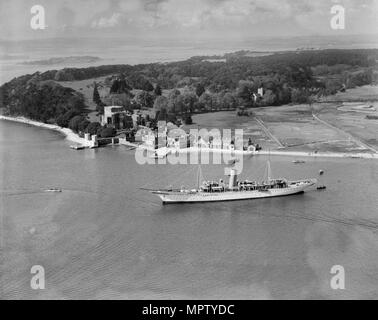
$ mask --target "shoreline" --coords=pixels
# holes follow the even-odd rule
[[[340,158],[363,159],[378,159],[378,153],[348,153],[326,152],[317,152],[285,151],[266,151],[262,150],[253,153],[241,151],[242,154],[258,156],[259,155],[285,156],[296,157],[307,157],[332,158]],[[87,147],[87,141],[79,136],[70,129],[61,127],[57,125],[48,124],[36,121],[23,117],[16,117],[0,115],[0,120],[11,121],[51,130],[59,132],[63,134],[67,140]],[[188,148],[180,149],[178,153],[200,152],[201,149],[190,147],[192,148]],[[141,147],[137,145],[129,142],[127,143],[122,143],[122,145],[126,145],[134,147]],[[223,152],[226,150],[217,150],[205,149],[201,151]]]
[[[315,157],[324,158],[339,158],[360,159],[378,159],[378,154],[370,153],[350,153],[324,152],[320,152],[314,153],[316,152],[288,151],[258,151],[257,155],[259,154],[264,155],[281,156],[304,157],[308,157],[317,158]]]
[[[75,143],[80,144],[85,146],[87,144],[85,139],[80,137],[78,134],[74,133],[71,129],[58,126],[59,125],[48,124],[32,120],[29,119],[21,116],[17,117],[8,116],[0,115],[0,120],[4,120],[9,121],[16,122],[46,129],[53,130],[59,132],[63,134],[67,140]]]
[[[258,151],[226,150],[219,149],[201,148],[192,148],[188,148],[179,150],[179,153],[201,152],[205,152],[224,153],[236,155],[247,155],[256,156],[260,155],[269,156],[278,156],[301,157],[306,157],[317,158],[315,157],[324,158],[339,158],[362,159],[378,159],[378,154],[370,153],[354,153],[320,152],[292,151],[268,151],[262,150]],[[172,149],[173,152],[176,149]]]

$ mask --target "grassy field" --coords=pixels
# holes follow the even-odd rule
[[[63,81],[58,83],[63,86],[68,87],[73,89],[83,94],[85,99],[85,102],[89,110],[88,117],[91,122],[95,122],[99,120],[98,112],[96,110],[96,105],[93,101],[93,94],[94,82],[98,83],[98,90],[101,98],[108,94],[109,88],[105,87],[101,85],[104,81],[106,77],[100,77],[98,78],[90,79],[78,81]]]
[[[378,119],[367,119],[368,115],[378,117],[378,86],[363,86],[327,97],[312,105],[290,105],[275,107],[253,108],[253,115],[248,117],[238,117],[234,111],[199,114],[193,116],[194,124],[183,129],[199,128],[214,129],[243,129],[245,141],[251,138],[254,143],[258,143],[266,150],[272,150],[283,149],[289,151],[358,153],[373,152],[378,149]],[[82,93],[90,110],[88,116],[91,121],[100,121],[96,110],[96,106],[92,100],[94,82],[98,83],[99,95],[104,98],[108,93],[109,88],[103,85],[105,77],[80,81],[73,81],[59,82],[63,85]]]
[[[378,150],[378,119],[368,119],[367,116],[370,115],[378,116],[378,102],[370,102],[368,103],[361,103],[362,107],[360,110],[353,108],[346,107],[345,104],[336,108],[327,108],[323,109],[319,116],[330,124],[353,136],[357,139],[377,150]],[[367,112],[365,107],[373,106],[373,108],[369,108]]]
[[[235,112],[224,112],[196,115],[192,118],[195,123],[190,127],[217,128],[244,129],[245,138],[251,137],[253,141],[262,145],[265,150],[283,149],[288,151],[362,153],[370,153],[378,149],[378,120],[368,119],[367,114],[378,115],[378,86],[366,86],[350,90],[337,96],[329,97],[328,103],[318,103],[311,106],[307,105],[291,105],[276,107],[257,108],[253,110],[253,116],[247,117],[238,117]]]
[[[237,116],[235,111],[225,111],[221,112],[209,113],[202,114],[198,114],[193,116],[193,124],[184,126],[184,130],[195,129],[201,129],[203,128],[208,130],[215,129],[223,130],[224,129],[231,129],[233,134],[235,129],[243,129],[244,140],[248,140],[249,137],[253,142],[263,146],[267,149],[275,149],[278,147],[275,141],[268,135],[254,118],[250,117],[241,117]]]
[[[364,86],[358,87],[351,89],[349,89],[344,92],[340,92],[334,95],[325,97],[320,101],[324,102],[360,102],[364,101],[366,102],[373,101],[377,101],[378,99],[378,87],[375,85],[368,85]]]

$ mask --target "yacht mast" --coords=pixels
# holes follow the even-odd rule
[[[267,163],[267,181],[270,182],[271,178],[271,171],[270,160],[268,160]]]
[[[202,171],[200,163],[198,166],[197,177],[197,188],[199,191],[201,180],[203,180],[202,175]]]
[[[267,176],[266,176],[267,178],[267,182],[270,182],[271,180],[271,172],[270,157],[270,150],[269,148],[269,152],[266,168],[266,172]]]

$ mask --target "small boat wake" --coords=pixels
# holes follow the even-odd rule
[[[25,190],[27,189],[21,190],[4,190],[0,191],[0,195],[1,194],[8,196],[28,195],[31,194],[51,193],[61,193],[63,190],[60,188],[52,187],[54,188],[39,189],[31,190],[33,189]]]

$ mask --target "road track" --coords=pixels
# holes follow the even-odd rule
[[[263,130],[267,136],[268,136],[279,145],[280,148],[285,148],[285,146],[279,141],[277,137],[275,137],[265,125],[262,120],[256,117],[255,118],[255,119],[260,126]]]

